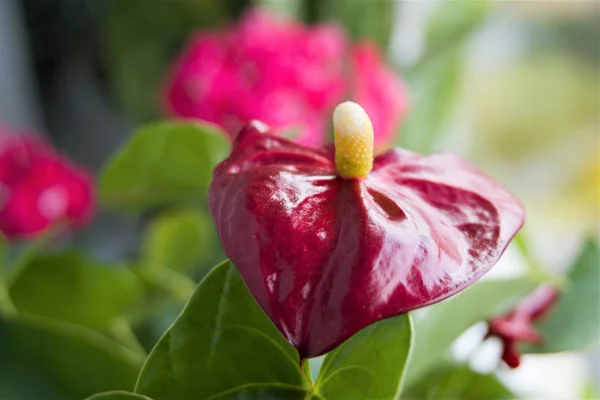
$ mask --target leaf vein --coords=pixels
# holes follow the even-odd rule
[[[221,337],[222,325],[222,320],[224,312],[224,300],[227,293],[228,293],[231,286],[231,276],[233,268],[232,268],[231,263],[228,267],[226,276],[223,285],[217,308],[217,314],[215,318],[214,327],[211,333],[211,342],[207,362],[208,367],[210,368],[214,361],[215,353],[215,349]]]

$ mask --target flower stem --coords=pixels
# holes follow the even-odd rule
[[[0,314],[5,316],[9,316],[14,315],[17,311],[15,306],[10,298],[8,291],[4,285],[0,284]]]
[[[184,303],[188,301],[195,289],[196,283],[186,276],[168,268],[156,267],[142,267],[134,271],[138,276],[141,281],[147,284],[163,291],[170,295],[174,299]]]
[[[111,336],[116,339],[123,344],[135,351],[145,356],[146,356],[146,351],[139,342],[137,338],[131,328],[130,324],[125,318],[121,317],[116,319],[111,325],[109,329]]]
[[[7,272],[6,283],[6,287],[10,288],[17,280],[24,271],[28,265],[40,252],[50,242],[55,238],[61,226],[57,226],[50,228],[45,232],[34,240],[27,244],[17,257],[9,271]]]
[[[312,375],[310,367],[310,363],[308,359],[302,359],[300,362],[300,368],[306,378],[312,387],[313,383]]]

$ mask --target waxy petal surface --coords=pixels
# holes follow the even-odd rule
[[[426,157],[400,149],[393,149],[376,157],[372,172],[364,179],[343,179],[336,174],[333,148],[311,149],[268,133],[266,126],[255,122],[250,124],[239,134],[229,158],[216,168],[209,195],[210,208],[226,253],[238,268],[254,297],[289,341],[298,348],[302,358],[322,355],[370,323],[440,301],[460,291],[476,281],[493,266],[523,222],[523,211],[519,203],[507,192],[466,162],[450,154],[438,154]]]

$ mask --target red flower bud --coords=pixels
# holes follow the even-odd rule
[[[488,324],[488,337],[493,336],[500,338],[503,348],[502,359],[512,368],[517,368],[520,364],[520,353],[517,347],[519,342],[523,342],[533,344],[541,344],[542,338],[538,332],[532,327],[534,322],[540,320],[555,303],[559,296],[559,292],[553,285],[547,284],[543,284],[527,296],[517,305],[513,311],[503,316],[492,319]]]
[[[40,139],[31,135],[25,136],[0,136],[0,232],[10,238],[19,238],[35,236],[56,223],[79,224],[87,220],[93,210],[93,185],[90,176],[75,166]]]
[[[209,203],[225,252],[239,269],[250,291],[278,328],[305,358],[323,354],[371,323],[440,301],[470,286],[493,266],[523,222],[523,210],[517,201],[507,192],[466,162],[451,154],[438,154],[427,157],[396,148],[377,156],[364,177],[364,151],[355,144],[373,135],[370,121],[355,107],[349,107],[334,125],[338,157],[332,147],[317,149],[306,147],[269,133],[264,124],[254,122],[245,127],[235,141],[231,155],[216,168],[209,194]],[[357,130],[365,130],[351,140]]]

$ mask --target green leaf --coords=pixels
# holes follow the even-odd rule
[[[307,400],[318,399],[320,398],[307,393],[306,390],[297,387],[278,384],[251,384],[232,389],[210,398],[210,400],[283,400]]]
[[[425,58],[433,57],[457,45],[462,45],[482,23],[488,14],[490,6],[490,2],[486,0],[470,1],[454,1],[446,0],[436,8],[433,14],[428,21],[425,42],[426,53],[424,55]]]
[[[109,392],[99,393],[89,397],[85,400],[153,400],[149,398],[149,397],[129,392],[121,391],[111,391]]]
[[[451,366],[437,369],[430,373],[416,384],[412,386],[403,394],[402,399],[411,400],[444,399],[473,399],[498,400],[513,399],[517,397],[512,393],[493,375],[485,375],[477,373],[471,370],[466,366]]]
[[[433,150],[438,137],[442,132],[443,126],[454,109],[455,100],[462,81],[464,57],[464,52],[462,47],[447,52],[440,56],[434,58],[420,66],[410,77],[411,81],[413,101],[412,110],[406,121],[402,123],[399,145],[410,150],[426,154]]]
[[[173,122],[161,122],[147,125],[136,132],[105,168],[100,179],[100,195],[104,202],[109,206],[133,210],[141,210],[154,206],[188,202],[200,203],[204,202],[214,167],[227,156],[229,149],[227,135],[219,128],[210,124]]]
[[[533,289],[538,283],[529,279],[521,278],[506,280],[493,280],[480,282],[461,293],[447,300],[423,310],[425,314],[423,319],[415,318],[415,345],[411,363],[407,374],[406,385],[412,385],[440,363],[446,356],[449,348],[456,339],[471,326],[478,322],[502,313],[506,311]]]
[[[412,321],[408,313],[400,316],[380,321],[363,329],[326,356],[320,371],[315,387],[315,392],[323,398],[328,400],[395,399],[400,392],[407,364],[409,360],[413,343],[413,332]]]
[[[353,0],[349,1],[337,0],[305,0],[306,8],[316,7],[315,11],[308,11],[317,13],[316,17],[321,21],[328,22],[334,21],[342,25],[349,34],[353,41],[368,39],[378,44],[381,49],[385,52],[387,50],[391,37],[395,19],[395,10],[398,3],[396,0]]]
[[[143,247],[143,264],[149,267],[163,267],[178,270],[189,270],[197,266],[202,260],[205,255],[211,251],[215,241],[213,222],[207,214],[191,210],[178,210],[161,214],[153,220],[146,234]]]
[[[538,329],[544,339],[544,344],[540,347],[530,346],[527,350],[531,352],[541,353],[571,351],[578,351],[589,348],[600,341],[600,292],[598,288],[600,284],[600,251],[597,243],[590,239],[583,248],[581,253],[571,269],[568,276],[569,280],[558,301],[548,316],[539,324]]]
[[[194,294],[171,328],[167,331],[152,351],[140,374],[135,392],[147,395],[157,400],[194,400],[225,398],[263,399],[281,392],[289,394],[291,399],[303,399],[308,389],[308,383],[300,370],[298,353],[281,335],[252,297],[236,269],[229,261],[225,261],[210,272],[198,286]]]
[[[104,330],[131,305],[141,294],[141,285],[133,273],[122,265],[108,265],[86,259],[75,253],[64,253],[53,255],[39,256],[26,265],[12,285],[9,292],[15,306],[20,311],[79,324],[95,330]]]
[[[71,398],[82,398],[98,392],[132,388],[142,362],[142,357],[103,336],[76,325],[55,321],[45,318],[21,314],[17,317],[0,319],[0,359],[28,367],[44,377]],[[29,381],[29,385],[35,385],[38,379]]]

